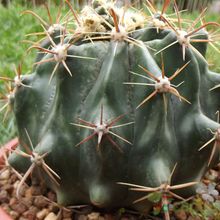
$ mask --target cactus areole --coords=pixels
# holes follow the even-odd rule
[[[175,25],[169,21],[169,17],[161,14],[158,28],[152,21],[152,17],[136,10],[125,7],[120,8],[113,4],[94,1],[92,6],[86,6],[79,14],[75,13],[70,3],[66,0],[73,18],[68,17],[62,25],[57,24],[54,32],[46,29],[43,24],[45,36],[41,43],[31,46],[39,51],[32,75],[22,75],[8,101],[16,117],[20,146],[9,158],[10,164],[24,175],[23,183],[31,174],[37,176],[56,192],[59,204],[64,205],[92,204],[98,207],[107,209],[125,207],[146,211],[150,208],[152,203],[145,199],[139,199],[153,189],[168,184],[175,194],[185,198],[194,194],[196,182],[200,181],[208,167],[218,162],[218,152],[212,149],[220,147],[219,136],[220,125],[215,113],[220,109],[220,75],[209,70],[205,55],[207,46],[211,41],[205,28],[209,25],[214,28],[218,28],[218,24],[211,22],[196,30],[193,23],[190,32],[178,27],[178,18]],[[130,187],[139,185],[139,191],[135,190]],[[74,18],[75,26],[71,22]]]

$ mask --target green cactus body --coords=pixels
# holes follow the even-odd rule
[[[152,28],[141,30],[137,29],[131,36],[138,41],[139,46],[125,40],[100,39],[91,41],[82,38],[68,48],[68,55],[90,57],[95,59],[67,57],[65,61],[71,73],[72,78],[61,62],[49,84],[49,81],[56,62],[48,62],[37,65],[33,73],[22,78],[23,83],[32,87],[17,87],[13,104],[13,108],[17,121],[20,143],[19,149],[25,150],[30,144],[25,131],[27,130],[34,146],[34,151],[40,154],[48,152],[45,161],[60,177],[59,186],[55,185],[44,171],[42,173],[48,185],[56,191],[59,203],[66,205],[85,204],[92,204],[96,206],[105,208],[124,207],[135,207],[145,211],[150,207],[148,200],[133,205],[134,200],[139,198],[142,194],[128,190],[128,187],[116,183],[123,182],[145,186],[156,187],[167,181],[176,162],[177,167],[172,178],[172,183],[180,184],[192,181],[199,181],[205,172],[212,148],[212,144],[199,152],[200,147],[214,136],[207,128],[216,131],[220,126],[216,121],[215,111],[220,110],[219,89],[208,91],[220,83],[220,75],[208,70],[208,65],[201,56],[205,56],[206,43],[193,43],[201,55],[199,55],[189,48],[186,49],[185,61],[183,61],[182,46],[177,43],[163,51],[164,72],[166,77],[170,77],[180,68],[190,61],[177,77],[172,79],[170,83],[176,85],[185,82],[177,88],[180,95],[188,100],[190,104],[170,92],[162,93],[158,92],[144,104],[139,106],[142,101],[155,90],[155,86],[148,87],[128,84],[129,83],[143,83],[154,84],[140,67],[141,66],[158,78],[162,75],[161,56],[154,53],[176,40],[175,32],[169,29],[159,30]],[[30,165],[30,160],[14,153],[10,156],[10,163],[18,170],[25,172]],[[192,187],[177,191],[184,196],[189,196],[194,192]],[[112,127],[97,131],[100,127],[100,119],[105,126],[118,118]],[[79,126],[78,118],[87,122],[86,127]],[[38,56],[38,62],[51,57],[51,53],[43,57]],[[200,37],[206,39],[206,35],[202,31]],[[98,134],[103,131],[99,144]],[[216,163],[216,154],[211,163]],[[133,74],[131,72],[140,74],[144,77]]]

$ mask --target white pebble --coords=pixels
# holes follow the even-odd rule
[[[1,173],[0,176],[0,180],[4,180],[9,179],[10,175],[10,171],[7,169]]]
[[[40,211],[36,214],[36,216],[39,220],[43,220],[48,213],[48,209],[44,209]]]
[[[46,217],[44,220],[57,220],[57,216],[52,212],[50,212]]]

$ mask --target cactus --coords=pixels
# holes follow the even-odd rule
[[[148,211],[152,204],[149,198],[152,192],[162,191],[162,204],[167,203],[167,194],[171,193],[175,198],[182,199],[194,194],[195,188],[207,169],[218,161],[216,151],[220,143],[220,125],[216,118],[216,113],[220,108],[219,93],[220,75],[209,70],[205,56],[208,43],[215,47],[214,35],[205,30],[206,26],[219,27],[215,22],[204,23],[197,27],[203,14],[186,28],[181,26],[181,19],[175,3],[177,17],[172,18],[165,14],[170,2],[166,0],[161,13],[148,1],[150,16],[135,9],[126,6],[119,8],[116,4],[96,1],[91,6],[87,6],[77,15],[71,4],[67,1],[72,16],[65,16],[65,22],[59,25],[60,29],[50,33],[47,25],[42,24],[45,37],[40,43],[32,45],[30,49],[36,49],[41,52],[37,57],[32,75],[22,75],[19,69],[19,83],[15,83],[15,89],[9,99],[9,103],[16,117],[20,146],[9,158],[10,165],[24,174],[20,187],[32,173],[40,176],[49,187],[55,190],[59,203],[64,205],[91,204],[103,208],[129,207],[144,211]],[[35,13],[31,12],[34,16],[38,17]],[[74,26],[70,21],[74,20]]]

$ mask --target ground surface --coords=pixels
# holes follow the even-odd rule
[[[158,220],[163,219],[163,215],[156,204],[149,215],[145,216],[131,210],[122,209],[109,212],[98,210],[91,206],[65,207],[59,206],[56,202],[56,197],[55,193],[49,190],[35,180],[29,180],[29,185],[23,184],[20,191],[20,198],[18,199],[16,195],[16,190],[20,181],[19,177],[11,167],[4,166],[2,170],[0,170],[0,205],[13,219],[18,220],[69,220],[73,219],[78,220],[112,220],[116,219],[127,220],[145,219]],[[170,213],[171,219],[184,220],[200,220],[204,219],[211,220],[220,220],[220,197],[218,192],[220,192],[220,165],[209,171],[203,181],[203,184],[198,187],[198,194],[190,201],[182,203],[177,202],[170,205]]]

